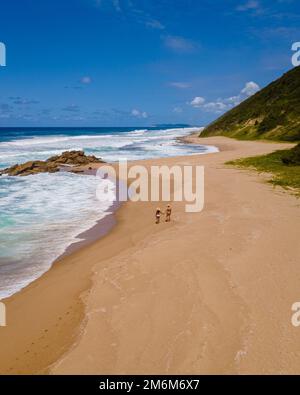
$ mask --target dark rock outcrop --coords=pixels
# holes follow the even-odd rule
[[[51,157],[45,161],[30,161],[23,164],[17,164],[5,169],[0,171],[0,175],[5,174],[12,176],[23,176],[27,175],[47,172],[48,173],[52,173],[60,171],[63,166],[70,166],[72,171],[77,172],[81,172],[81,170],[75,168],[81,166],[89,165],[93,163],[103,163],[103,160],[96,157],[92,155],[85,155],[83,151],[66,151],[59,155]]]

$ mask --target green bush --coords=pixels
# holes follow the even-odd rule
[[[284,164],[287,165],[300,165],[300,143],[295,147],[293,148],[283,155],[281,159]]]

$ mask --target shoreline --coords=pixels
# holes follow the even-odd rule
[[[100,239],[110,231],[116,224],[114,214],[122,204],[116,200],[104,213],[104,217],[95,221],[94,225],[85,229],[72,238],[75,240],[69,242],[58,256],[52,260],[48,262],[49,268],[35,278],[34,278],[26,285],[14,291],[14,293],[7,296],[3,296],[0,300],[6,300],[21,291],[39,278],[45,273],[50,270],[54,264],[62,258],[78,250],[84,246],[88,245]],[[95,164],[92,162],[86,165],[61,166],[61,172],[72,172],[73,169],[75,174],[76,173],[83,175],[95,175],[96,172],[99,165]],[[116,162],[103,162],[103,164],[114,166]],[[138,162],[141,160],[133,160],[129,162]],[[199,133],[194,131],[193,131],[191,135]],[[175,139],[181,141],[179,137]],[[185,143],[183,139],[181,143]],[[189,144],[188,140],[186,144]],[[199,143],[195,145],[201,145]]]
[[[3,298],[1,300],[5,300],[18,293],[35,281],[39,279],[43,274],[50,270],[55,263],[70,254],[79,250],[84,246],[87,246],[100,239],[110,232],[111,229],[116,225],[115,212],[121,207],[122,203],[116,200],[104,213],[104,217],[96,221],[95,224],[75,236],[74,241],[67,245],[62,253],[49,264],[49,268],[43,273],[29,283],[24,287],[18,290],[13,294]],[[91,163],[83,166],[78,165],[73,167],[74,170],[81,175],[95,175],[99,165]],[[175,139],[184,144],[203,145],[198,142],[189,141],[189,136],[197,136],[198,132],[193,132],[189,135],[177,138]],[[103,162],[103,163],[114,167],[117,162]],[[207,152],[200,152],[199,154],[208,154],[218,152],[216,151],[211,151]],[[66,168],[62,167],[62,171],[68,172],[72,167]],[[130,163],[140,162],[142,160],[132,160]],[[212,146],[213,149],[217,147]]]
[[[82,248],[91,244],[99,240],[110,232],[116,224],[116,220],[115,215],[116,211],[122,206],[120,202],[116,201],[112,205],[109,209],[105,211],[106,215],[102,218],[97,221],[92,227],[82,232],[75,237],[81,240],[72,242],[65,250],[52,264],[53,265],[56,261],[60,261],[62,258],[78,251]]]
[[[57,257],[50,260],[46,263],[50,266],[36,277],[31,279],[32,280],[22,287],[17,289],[11,294],[7,296],[3,296],[0,301],[4,301],[17,294],[34,282],[50,270],[55,263],[64,257],[71,254],[103,237],[115,226],[116,222],[114,214],[122,204],[117,200],[112,203],[113,204],[101,213],[102,218],[94,220],[94,224],[84,226],[82,230],[73,237],[73,239],[66,243],[64,248]],[[91,164],[73,167],[82,175],[95,175],[97,168]]]
[[[112,270],[115,272],[120,265],[120,257],[139,244],[148,242],[159,235],[164,239],[165,232],[177,233],[177,228],[193,223],[193,217],[180,213],[167,229],[164,223],[158,228],[153,225],[153,203],[138,203],[138,209],[141,214],[148,213],[144,222],[142,218],[135,218],[136,208],[132,202],[125,202],[115,213],[116,225],[103,237],[68,253],[56,262],[48,272],[20,292],[5,300],[8,314],[8,326],[0,329],[0,341],[3,346],[0,373],[42,373],[51,371],[53,373],[78,372],[80,365],[77,355],[83,346],[82,328],[85,327],[85,338],[90,330],[91,304],[95,307],[95,301],[90,300],[99,287],[94,285],[98,280],[98,273]],[[199,160],[218,167],[222,166],[224,156],[231,157],[240,152],[249,155],[272,150],[273,143],[237,142],[224,138],[202,138],[203,145],[213,141],[220,149],[218,160],[216,155],[197,155],[137,161],[133,164],[141,163],[148,165],[152,164],[195,163]],[[126,364],[127,369],[108,363],[106,368],[101,369],[101,362],[97,373],[141,372],[153,372],[144,365],[139,368],[133,363]],[[226,273],[221,272],[218,277],[222,286],[228,293],[231,304],[239,299],[227,289]],[[106,349],[114,350],[113,342],[109,343],[109,336],[106,342],[101,342],[101,349],[104,354],[106,362],[110,361]],[[228,170],[243,180],[250,176],[233,169]],[[98,323],[102,334],[107,337],[107,328],[103,327],[104,323]],[[88,363],[81,373],[91,373],[91,367]],[[216,364],[214,372],[223,371]],[[243,316],[243,309],[239,310],[238,316]],[[243,318],[237,327],[241,330]],[[110,290],[102,295],[108,297]],[[39,316],[31,321],[34,314]],[[21,310],[25,316],[20,317]],[[182,373],[190,370],[182,369]],[[268,185],[262,188],[268,190]],[[204,292],[210,292],[206,287]],[[128,310],[128,316],[133,313]],[[133,223],[128,221],[133,218]],[[171,368],[171,372],[177,371]]]

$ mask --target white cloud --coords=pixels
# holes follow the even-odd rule
[[[92,80],[90,76],[85,76],[81,78],[80,81],[82,84],[89,84],[93,81]]]
[[[250,0],[245,3],[241,4],[236,8],[237,10],[242,12],[252,10],[258,10],[260,8],[260,4],[259,1],[255,0]]]
[[[188,39],[179,36],[175,36],[167,35],[169,36],[164,36],[163,39],[165,46],[175,52],[181,53],[185,53],[194,52],[199,46],[199,45]]]
[[[202,97],[198,96],[194,98],[190,103],[191,106],[195,108],[199,108],[200,107],[205,103],[205,99]]]
[[[112,0],[112,3],[116,11],[121,12],[121,9],[119,0]]]
[[[252,81],[246,83],[244,87],[238,95],[237,95],[222,99],[223,98],[219,98],[215,101],[209,102],[205,102],[205,99],[202,97],[196,97],[189,103],[192,107],[196,108],[200,108],[205,111],[210,112],[217,113],[221,113],[227,111],[236,106],[249,97],[253,95],[261,89],[258,84]]]
[[[165,28],[165,26],[159,21],[155,19],[149,19],[145,21],[145,25],[148,27],[153,28],[151,29],[164,30]]]
[[[78,105],[72,104],[70,105],[69,105],[65,107],[62,108],[62,111],[73,112],[78,112],[80,111],[80,107]]]
[[[183,109],[180,107],[174,107],[173,110],[174,113],[178,113],[178,114],[183,112]]]
[[[249,97],[250,96],[251,96],[260,90],[260,89],[259,85],[252,81],[248,82],[247,82],[245,86],[242,90],[241,93],[244,94]]]
[[[190,87],[190,84],[185,82],[171,82],[169,85],[172,87],[180,89],[186,89]]]
[[[133,116],[139,116],[140,114],[139,110],[133,109],[131,113]]]
[[[147,112],[138,110],[137,109],[134,109],[131,111],[131,115],[138,118],[148,118],[148,116]]]
[[[95,2],[96,6],[101,7],[106,4],[111,4],[111,5],[115,10],[115,11],[119,12],[123,11],[121,10],[120,1],[118,0],[96,0]]]
[[[95,0],[95,5],[99,8],[108,9],[112,10],[118,13],[122,13],[125,18],[130,18],[130,20],[133,20],[138,23],[142,24],[148,28],[159,30],[164,30],[165,26],[157,19],[152,17],[150,13],[147,12],[140,8],[140,5],[136,4],[138,1],[134,3],[130,0],[125,1],[117,0]]]
[[[209,102],[204,105],[204,109],[209,112],[219,113],[224,111],[228,109],[227,108],[228,105],[226,104],[220,100],[220,101],[213,102]]]

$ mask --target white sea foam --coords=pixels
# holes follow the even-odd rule
[[[85,150],[87,154],[92,154],[103,157],[104,160],[115,161],[122,157],[131,160],[143,158],[143,151],[147,153],[147,158],[158,156],[158,150],[163,156],[178,155],[185,153],[191,153],[196,149],[192,148],[188,149],[175,141],[176,137],[187,134],[200,129],[196,128],[173,129],[163,130],[151,130],[143,129],[113,134],[94,134],[71,136],[61,135],[51,136],[35,137],[5,142],[0,142],[0,168],[12,165],[13,164],[35,159],[41,160],[46,159],[50,156],[58,154],[65,150]],[[172,152],[167,150],[159,150],[159,146],[170,143],[171,140],[174,144],[174,148]]]
[[[63,253],[67,246],[78,239],[77,235],[90,228],[100,219],[104,217],[109,209],[109,203],[96,200],[96,188],[100,180],[93,176],[76,175],[69,173],[56,173],[54,174],[41,174],[17,178],[2,176],[0,182],[0,299],[8,296],[18,291],[50,268],[52,262]],[[66,150],[83,150],[88,154],[93,154],[107,161],[116,161],[122,158],[130,160],[199,153],[213,152],[216,148],[189,146],[179,143],[176,138],[198,130],[199,128],[172,129],[163,130],[154,130],[140,129],[122,133],[66,135],[51,135],[27,138],[0,143],[0,168],[34,159],[46,159],[52,155],[56,155]]]
[[[77,235],[93,226],[96,222],[107,214],[111,204],[106,201],[101,202],[96,197],[95,191],[100,180],[93,176],[81,175],[75,175],[71,173],[57,173],[55,174],[41,174],[18,178],[7,177],[1,180],[2,185],[0,204],[1,219],[0,226],[0,242],[1,246],[0,257],[0,299],[14,293],[50,268],[51,262],[64,252],[65,248],[76,240]],[[114,186],[111,182],[110,187],[114,191]],[[39,258],[34,260],[33,257]]]

